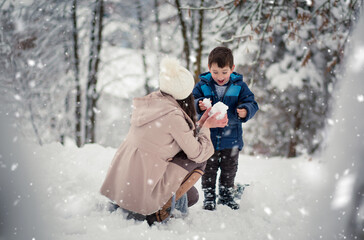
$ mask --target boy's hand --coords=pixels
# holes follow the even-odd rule
[[[207,109],[205,105],[202,100],[199,100],[199,107],[201,111],[205,111]]]
[[[247,110],[245,108],[239,109],[238,107],[237,112],[240,118],[245,118],[247,115]]]

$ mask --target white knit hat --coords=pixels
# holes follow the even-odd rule
[[[160,90],[173,96],[175,99],[180,100],[187,98],[192,92],[193,88],[195,84],[194,79],[191,73],[185,68],[180,65],[178,59],[166,57],[162,59],[160,66],[160,71],[159,80]]]

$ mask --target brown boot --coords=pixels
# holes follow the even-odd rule
[[[194,185],[200,178],[204,173],[201,169],[195,169],[187,175],[180,186],[177,190],[175,194],[175,201],[179,200],[190,188],[194,186]],[[160,210],[153,214],[147,216],[147,220],[149,225],[152,225],[155,221],[160,222],[164,221],[166,219],[170,216],[170,212],[169,208],[171,207],[173,199],[173,197],[172,196],[169,200]]]

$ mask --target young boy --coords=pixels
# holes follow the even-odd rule
[[[212,105],[220,101],[229,107],[227,112],[229,121],[227,126],[223,128],[211,128],[211,139],[214,145],[215,153],[207,162],[205,173],[202,178],[202,186],[204,193],[204,201],[203,208],[207,210],[216,210],[216,192],[215,194],[217,172],[220,167],[221,171],[219,181],[219,197],[218,204],[226,205],[233,209],[239,209],[239,204],[234,201],[232,194],[233,187],[238,165],[238,155],[243,146],[242,132],[242,123],[246,122],[254,116],[258,109],[258,104],[254,99],[254,95],[243,81],[243,76],[233,71],[235,67],[232,52],[229,48],[223,47],[217,47],[210,52],[208,59],[208,66],[209,72],[204,73],[199,76],[200,80],[194,88],[193,93],[195,100],[197,113],[202,114],[206,109],[202,99],[209,98]]]

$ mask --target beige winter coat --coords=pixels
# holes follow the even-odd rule
[[[161,208],[171,197],[176,191],[184,178],[188,172],[183,168],[168,161],[175,155],[182,150],[186,153],[187,157],[191,160],[199,163],[205,161],[213,154],[214,150],[210,137],[210,130],[203,127],[195,138],[192,130],[189,126],[188,122],[192,123],[192,121],[180,107],[174,98],[170,96],[163,96],[160,91],[150,94],[142,98],[135,98],[133,104],[133,110],[129,132],[125,140],[118,149],[111,164],[105,180],[101,188],[101,193],[125,209],[142,214],[147,215],[155,212]]]

